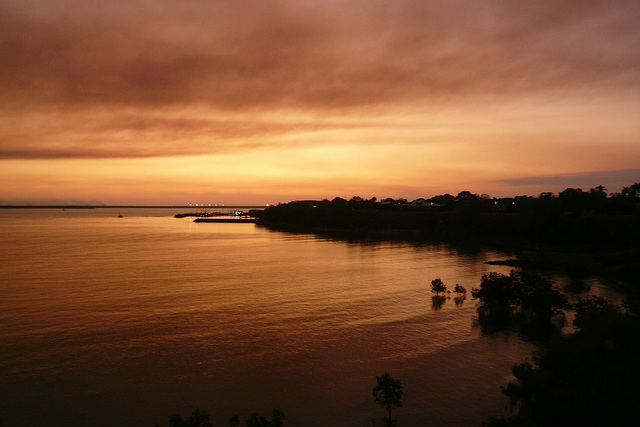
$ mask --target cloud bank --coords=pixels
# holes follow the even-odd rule
[[[315,146],[382,145],[450,145],[452,151],[462,143],[492,148],[525,144],[553,156],[553,145],[579,145],[585,129],[592,129],[585,143],[601,147],[579,167],[590,172],[612,168],[597,163],[614,137],[623,147],[621,161],[640,160],[640,154],[632,148],[640,129],[636,119],[640,114],[640,4],[636,1],[569,1],[539,2],[502,0],[433,2],[401,1],[284,1],[134,0],[116,3],[93,0],[5,0],[0,6],[0,159],[19,161],[33,159],[103,159],[222,155],[304,149]],[[541,129],[545,131],[544,142],[536,142]],[[470,162],[462,153],[462,164]],[[528,153],[519,159],[526,164]]]
[[[520,94],[558,88],[578,88],[588,84],[604,91],[638,84],[638,22],[640,7],[634,1],[562,1],[537,6],[525,1],[495,2],[401,2],[361,1],[329,2],[224,2],[220,1],[150,2],[132,0],[125,6],[101,5],[95,2],[51,2],[62,6],[50,14],[36,13],[38,2],[16,3],[2,11],[2,55],[8,59],[1,68],[3,100],[11,97],[25,103],[48,103],[74,105],[116,104],[149,106],[200,103],[214,107],[236,109],[254,107],[344,108],[410,100],[436,100],[483,95]]]

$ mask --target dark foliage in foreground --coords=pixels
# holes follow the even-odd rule
[[[179,415],[173,415],[169,417],[170,427],[212,427],[210,420],[209,414],[206,412],[198,410],[195,410],[190,417],[185,420]]]
[[[570,335],[547,334],[531,363],[527,362],[513,366],[512,371],[515,381],[502,388],[511,405],[512,415],[504,418],[491,417],[482,424],[488,427],[579,426],[618,426],[637,425],[637,405],[640,400],[640,389],[637,385],[640,380],[640,325],[638,295],[631,293],[630,303],[620,307],[598,296],[582,299],[572,306],[568,305],[566,297],[557,290],[551,282],[536,274],[512,270],[508,276],[494,272],[482,276],[480,287],[471,291],[473,297],[481,301],[478,311],[480,322],[495,321],[504,325],[510,322],[533,321],[534,329],[548,331],[552,329],[550,319],[570,307],[576,314],[573,324],[578,329]],[[376,378],[377,384],[372,391],[375,401],[387,410],[388,416],[383,417],[383,424],[388,427],[397,425],[397,420],[392,417],[392,408],[402,407],[403,384],[386,373]],[[187,420],[176,414],[169,418],[171,427],[211,427],[208,413],[195,410]],[[255,412],[245,420],[245,427],[283,427],[284,413],[274,409],[271,421]],[[447,289],[439,278],[431,282],[434,293]],[[240,416],[234,415],[228,425],[234,427],[240,427]],[[467,292],[463,286],[456,285],[455,293]],[[435,296],[438,301],[444,301],[445,297]]]
[[[515,316],[524,317],[540,325],[549,324],[553,317],[562,313],[567,306],[567,299],[551,282],[537,274],[512,270],[508,276],[494,272],[482,276],[480,288],[471,290],[472,298],[480,300],[482,304],[479,308],[479,315],[505,321]]]
[[[245,422],[245,427],[281,427],[284,422],[284,413],[278,410],[273,410],[272,415],[271,421],[262,416],[257,413],[254,413],[249,416]]]
[[[170,427],[212,427],[209,414],[203,411],[195,410],[189,418],[185,419],[178,415],[173,415],[169,417],[169,423]],[[263,416],[255,412],[250,415],[245,421],[245,427],[282,427],[284,423],[284,413],[278,410],[273,410],[271,420],[269,420]],[[228,425],[232,427],[240,427],[240,418],[238,415],[234,415],[229,421]],[[159,427],[157,423],[155,427]]]
[[[557,337],[542,347],[535,356],[533,364],[525,363],[514,366],[512,371],[517,380],[503,388],[503,393],[508,396],[515,414],[508,418],[491,418],[484,424],[490,426],[540,426],[571,425],[594,426],[606,425],[617,426],[633,425],[637,418],[637,405],[640,400],[640,390],[637,385],[640,378],[640,352],[638,344],[640,337],[640,321],[633,312],[614,305],[599,297],[592,297],[581,301],[575,306],[576,312],[575,326],[579,329],[576,333]]]

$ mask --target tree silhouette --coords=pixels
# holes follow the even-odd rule
[[[245,422],[246,427],[282,427],[284,420],[284,413],[278,410],[274,409],[272,412],[272,417],[271,421],[262,416],[255,412],[249,416]]]
[[[387,372],[383,376],[376,376],[377,384],[373,389],[372,392],[374,400],[382,406],[387,408],[388,414],[388,422],[391,426],[393,420],[392,415],[392,408],[398,408],[402,406],[403,387],[401,381],[393,379]]]
[[[437,279],[432,280],[431,284],[432,292],[438,294],[441,292],[445,292],[446,290],[446,286],[442,281],[440,278],[435,278]]]
[[[456,284],[454,289],[454,293],[457,293],[466,294],[466,292],[467,292],[465,287],[461,285],[457,284]]]
[[[210,422],[209,414],[205,411],[195,410],[188,419],[184,419],[179,415],[174,415],[169,417],[170,427],[212,427],[212,424]]]
[[[484,424],[491,427],[506,426],[556,426],[565,425],[598,426],[605,425],[618,426],[635,425],[633,420],[637,420],[637,405],[640,395],[637,385],[640,374],[638,337],[640,337],[640,322],[637,314],[629,310],[631,306],[621,307],[599,297],[591,297],[579,301],[574,307],[576,311],[575,325],[579,330],[574,333],[557,337],[547,343],[534,354],[533,364],[528,362],[513,366],[512,371],[515,381],[502,388],[503,393],[508,397],[514,414],[507,418],[492,418]]]
[[[491,310],[498,309],[508,309],[510,305],[515,301],[515,293],[513,287],[513,277],[504,275],[496,272],[491,272],[482,276],[480,288],[471,290],[472,297],[479,300]]]

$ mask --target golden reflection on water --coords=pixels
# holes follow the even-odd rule
[[[408,244],[356,244],[274,232],[249,224],[199,224],[154,213],[124,212],[124,219],[106,210],[75,212],[26,212],[19,216],[2,212],[2,297],[0,301],[0,337],[4,345],[0,354],[1,412],[14,425],[139,425],[166,424],[167,415],[201,409],[211,412],[214,425],[224,425],[231,415],[284,410],[288,426],[369,425],[382,415],[369,396],[376,376],[387,370],[405,382],[405,407],[399,413],[403,426],[458,424],[474,424],[504,407],[498,386],[506,383],[511,364],[528,358],[532,346],[509,334],[485,338],[473,324],[475,301],[446,298],[434,307],[429,283],[438,276],[451,288],[458,283],[470,289],[478,284],[482,274],[497,268],[483,263],[505,255],[485,252],[463,254],[443,246],[415,246]]]

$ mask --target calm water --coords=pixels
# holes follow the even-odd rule
[[[459,282],[469,288],[478,286],[481,275],[490,271],[508,272],[508,268],[485,265],[485,261],[509,256],[493,252],[466,254],[441,246],[415,246],[407,244],[355,244],[269,231],[251,224],[196,223],[171,217],[180,210],[98,209],[90,210],[0,210],[0,425],[95,426],[135,426],[168,425],[167,415],[202,409],[210,413],[214,426],[224,426],[233,414],[245,418],[255,410],[267,416],[275,407],[286,413],[285,426],[372,426],[384,414],[370,396],[376,377],[386,371],[403,382],[405,389],[404,407],[397,412],[401,426],[476,425],[490,414],[502,414],[506,403],[498,387],[509,382],[511,365],[529,358],[533,346],[511,333],[483,336],[474,321],[476,302],[447,300],[439,309],[431,303],[430,281],[438,276],[450,287]]]

